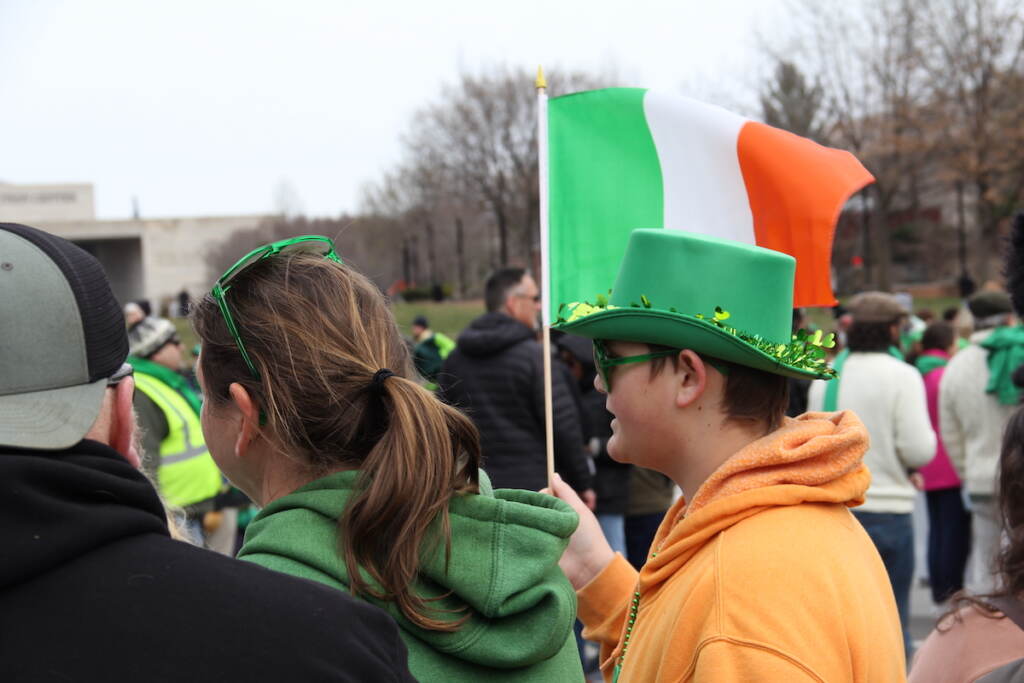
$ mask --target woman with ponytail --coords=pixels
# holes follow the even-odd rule
[[[205,398],[201,422],[210,452],[227,477],[263,508],[248,528],[238,558],[345,590],[387,610],[401,626],[413,674],[423,681],[519,681],[578,680],[583,677],[571,630],[575,614],[575,594],[557,564],[578,519],[569,506],[551,497],[520,490],[493,490],[480,466],[479,438],[472,422],[419,385],[414,376],[408,352],[384,298],[371,282],[337,257],[328,238],[307,236],[270,244],[253,251],[225,273],[191,315],[203,347],[198,367]]]

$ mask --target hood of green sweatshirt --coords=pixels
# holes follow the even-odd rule
[[[409,621],[393,603],[365,598],[392,614],[403,630],[437,652],[480,665],[497,668],[522,668],[554,657],[566,643],[576,612],[575,592],[557,564],[579,519],[568,505],[552,497],[524,490],[493,490],[482,472],[480,494],[456,496],[450,503],[451,558],[446,567],[444,542],[426,543],[415,591],[437,609],[434,618],[455,620],[468,614],[468,619],[457,632],[446,633],[422,629]],[[359,471],[348,471],[325,476],[266,506],[249,525],[238,558],[345,590],[349,588],[349,573],[339,552],[338,521],[356,487]]]

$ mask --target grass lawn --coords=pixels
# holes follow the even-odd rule
[[[399,327],[403,334],[410,335],[410,326],[413,319],[420,314],[428,319],[431,329],[441,332],[454,339],[474,318],[485,312],[483,300],[478,300],[437,302],[429,301],[403,302],[395,302],[391,305]]]

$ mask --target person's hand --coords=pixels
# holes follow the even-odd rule
[[[604,536],[597,519],[585,503],[567,483],[556,473],[553,480],[553,490],[545,489],[540,492],[557,497],[571,506],[579,515],[579,524],[559,562],[561,568],[577,591],[588,583],[609,564],[614,557],[614,553]],[[584,494],[589,493],[594,498],[593,491],[588,489]]]
[[[581,499],[589,510],[594,511],[596,507],[597,500],[595,491],[592,489],[587,489],[579,493]]]
[[[918,471],[915,471],[910,474],[909,478],[911,483],[915,489],[919,491],[924,490],[925,480],[922,474]]]

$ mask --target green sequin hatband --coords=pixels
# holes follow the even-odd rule
[[[711,315],[681,313],[674,308],[656,309],[648,298],[642,295],[639,302],[631,302],[630,308],[658,310],[694,320],[710,325],[775,359],[780,364],[827,378],[835,377],[837,373],[828,365],[826,350],[835,347],[834,333],[823,334],[821,330],[811,332],[802,329],[792,335],[789,343],[773,342],[755,334],[750,334],[726,324],[731,315],[718,306]],[[560,306],[556,324],[568,324],[601,312],[624,308],[609,304],[606,295],[598,295],[594,304],[587,302],[574,302]]]

